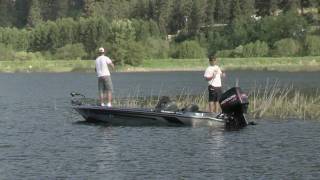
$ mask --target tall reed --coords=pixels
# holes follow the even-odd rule
[[[285,87],[279,87],[279,82],[275,82],[272,86],[267,85],[264,89],[254,88],[249,94],[250,105],[249,106],[249,113],[252,117],[257,118],[272,117],[281,119],[296,118],[306,120],[304,119],[309,119],[320,120],[320,95],[318,91],[313,94],[305,94],[300,91],[295,89],[291,86]]]
[[[320,120],[320,92],[318,91],[312,94],[307,94],[303,93],[299,90],[293,88],[293,86],[282,87],[277,80],[273,83],[268,82],[263,87],[255,86],[248,92],[249,100],[249,108],[248,113],[249,117],[257,119],[264,118],[290,119],[294,118],[306,120],[306,119],[315,120]],[[161,92],[156,96],[141,96],[139,88],[134,93],[126,95],[126,98],[118,97],[114,97],[113,102],[113,106],[118,107],[143,108],[154,108],[161,97]],[[191,93],[184,89],[179,95],[170,97],[171,100],[175,102],[180,109],[191,104],[198,104],[200,111],[207,111],[208,106],[207,93],[204,91],[198,95],[190,95]]]

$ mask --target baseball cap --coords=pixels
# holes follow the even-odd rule
[[[215,56],[210,56],[209,59],[209,61],[216,61],[217,59],[217,57]]]
[[[100,53],[104,53],[105,51],[103,47],[100,47],[99,50]]]

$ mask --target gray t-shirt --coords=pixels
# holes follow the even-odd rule
[[[221,78],[222,72],[219,66],[215,65],[213,66],[209,66],[206,70],[204,74],[204,77],[209,78],[213,77],[212,78],[212,80],[208,81],[208,84],[213,86],[216,87],[221,87]]]
[[[112,62],[110,58],[104,55],[102,55],[98,57],[95,61],[96,70],[97,74],[97,77],[108,76],[110,76],[110,72],[108,68],[108,64],[112,64]]]

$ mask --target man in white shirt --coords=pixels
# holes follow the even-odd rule
[[[112,95],[113,87],[110,75],[111,75],[109,70],[108,65],[110,65],[114,70],[114,65],[109,57],[105,56],[105,51],[103,47],[102,47],[100,48],[99,49],[99,54],[100,56],[96,58],[95,63],[95,69],[97,74],[98,80],[98,85],[100,102],[101,106],[105,106],[105,101],[107,98],[107,106],[110,107],[111,107]]]
[[[218,61],[216,57],[213,56],[209,58],[209,64],[210,64],[207,68],[204,74],[204,78],[208,81],[209,101],[209,111],[212,112],[218,112],[220,111],[219,100],[221,96],[222,92],[222,88],[221,77],[224,77],[225,75],[217,64],[218,64]]]

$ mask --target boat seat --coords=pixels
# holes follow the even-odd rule
[[[161,97],[155,108],[155,111],[159,111],[157,112],[164,111],[171,111],[175,112],[180,110],[179,109],[174,101],[171,101],[169,97],[165,96],[164,96],[162,97]]]
[[[191,104],[187,106],[180,111],[187,112],[198,112],[199,110],[199,106],[195,104]]]

